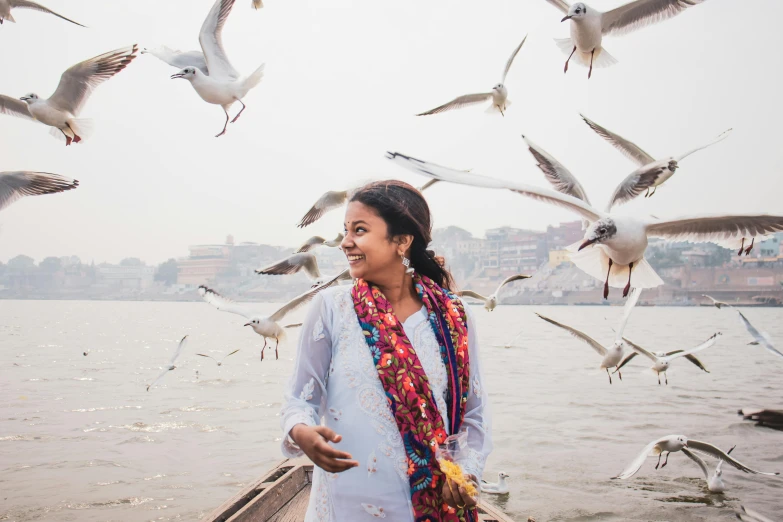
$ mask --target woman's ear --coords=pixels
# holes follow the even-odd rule
[[[400,235],[396,236],[395,241],[398,245],[397,250],[398,254],[401,255],[408,253],[413,242],[413,235],[409,235]]]

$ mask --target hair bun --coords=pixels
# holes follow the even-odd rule
[[[445,267],[446,263],[445,257],[436,255],[436,254],[433,250],[427,249],[426,253],[429,257],[433,259],[433,261],[443,268]]]

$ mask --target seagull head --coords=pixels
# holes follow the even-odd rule
[[[33,103],[39,99],[38,95],[34,93],[30,93],[21,97],[20,99],[29,105]]]
[[[192,80],[196,76],[197,72],[195,67],[187,67],[182,69],[178,72],[171,76],[171,79],[176,79],[180,78],[188,80]]]
[[[258,318],[254,318],[256,319],[253,319],[249,322],[242,326],[250,326],[255,328],[256,326],[260,324],[260,322]]]
[[[677,161],[673,159],[671,159],[668,163],[667,167],[671,172],[675,172],[676,170],[679,166]]]
[[[502,479],[508,478],[511,476],[505,472],[501,471],[499,474],[499,478]]]
[[[681,445],[682,448],[687,448],[688,446],[688,438],[682,435],[678,435],[677,437],[676,435],[676,442]]]
[[[577,20],[581,19],[585,17],[587,13],[587,7],[585,3],[579,2],[572,5],[569,10],[567,15],[563,18],[562,18],[561,22],[568,20]]]
[[[579,251],[595,243],[601,243],[615,236],[617,232],[617,229],[614,220],[608,217],[599,220],[592,224],[587,230],[582,243],[579,248]]]

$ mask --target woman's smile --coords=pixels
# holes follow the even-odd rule
[[[365,256],[361,254],[346,254],[346,256],[350,265],[354,265],[357,264],[365,259]]]

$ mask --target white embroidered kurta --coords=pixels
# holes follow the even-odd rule
[[[316,296],[302,328],[293,374],[286,393],[281,422],[284,434],[282,448],[284,455],[290,458],[302,456],[302,452],[287,438],[290,431],[298,422],[314,427],[322,422],[344,438],[335,447],[351,454],[360,466],[338,474],[330,473],[315,467],[306,522],[337,522],[370,520],[374,518],[386,518],[393,521],[413,522],[406,458],[403,443],[354,310],[350,285],[324,290]],[[470,388],[461,430],[467,432],[469,450],[460,463],[464,471],[481,478],[486,459],[492,448],[487,395],[481,375],[477,339],[470,313],[468,311]],[[445,398],[448,390],[448,378],[435,336],[424,308],[403,322],[403,328],[418,356],[427,375],[445,426],[449,425]]]

